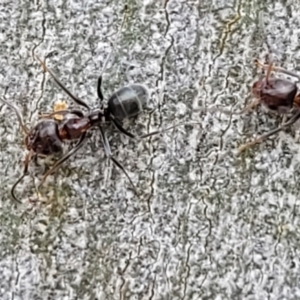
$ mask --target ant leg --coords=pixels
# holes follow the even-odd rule
[[[147,138],[147,137],[163,133],[170,130],[178,127],[182,125],[195,124],[199,125],[201,123],[196,122],[184,123],[179,123],[169,127],[165,129],[159,130],[154,131],[144,135],[138,136],[136,136],[126,130],[114,119],[112,119],[113,123],[114,123],[118,130],[127,136],[134,139],[140,139]]]
[[[83,117],[84,115],[84,113],[82,111],[78,110],[59,110],[61,111],[57,111],[47,114],[43,114],[39,115],[39,118],[50,118],[56,115],[60,115],[73,114],[78,116],[79,117]]]
[[[32,152],[28,152],[30,153],[27,153],[25,158],[23,175],[17,180],[11,189],[11,195],[14,200],[19,203],[23,203],[18,199],[17,199],[14,192],[16,187],[23,179],[27,174],[28,176],[28,169],[29,163],[31,159],[33,153]]]
[[[115,165],[121,169],[128,179],[133,188],[136,195],[139,195],[136,188],[127,172],[120,162],[117,161],[112,155],[108,139],[107,138],[106,134],[103,130],[101,126],[99,126],[103,142],[103,144],[106,156],[111,160],[112,160]]]
[[[112,120],[114,124],[120,132],[121,132],[125,135],[129,137],[134,139],[139,138],[145,138],[149,136],[154,135],[161,133],[161,131],[155,131],[151,133],[149,133],[145,135],[140,136],[136,136],[124,129],[119,122],[114,119],[112,119]],[[168,129],[170,129],[174,127],[173,125],[171,128]]]
[[[294,72],[290,71],[280,67],[272,66],[272,70],[270,71],[275,71],[283,73],[297,78],[300,80],[300,76]],[[264,69],[268,69],[269,67],[269,65],[266,65],[260,62],[260,61],[256,59],[255,62],[257,65]]]
[[[259,99],[255,99],[255,100],[245,107],[239,114],[242,114],[251,110],[252,109],[257,107],[258,104],[259,106],[260,101]]]
[[[295,123],[300,117],[300,112],[297,112],[289,121],[283,124],[279,127],[272,130],[264,134],[252,141],[242,145],[239,147],[238,152],[239,153],[243,152],[245,150],[250,147],[260,143],[265,139],[283,130],[287,127]]]
[[[27,136],[29,132],[29,131],[26,127],[23,121],[22,115],[21,114],[17,108],[5,100],[1,98],[0,97],[0,101],[7,105],[8,106],[12,109],[13,109],[16,114],[20,125],[23,131]]]
[[[104,63],[103,64],[102,71],[100,76],[101,78],[104,73],[108,63],[112,55],[119,38],[119,37],[124,26],[125,22],[127,19],[128,13],[128,9],[127,5],[125,5],[124,10],[122,21],[121,25],[118,31],[115,39],[111,46],[112,46],[112,50],[111,51],[107,57]]]
[[[141,136],[138,136],[138,138],[142,139],[155,135],[163,133],[168,131],[172,129],[174,129],[182,125],[197,124],[197,125],[201,124],[197,122],[192,123],[192,122],[188,123],[182,123],[176,124],[174,125],[161,130],[157,130]]]
[[[78,142],[75,147],[70,150],[69,152],[56,162],[50,170],[48,170],[42,179],[39,185],[39,187],[43,184],[47,177],[51,174],[62,164],[69,158],[79,150],[85,143],[84,143],[86,140],[86,132],[84,132],[81,136],[80,140]]]
[[[85,102],[74,95],[69,91],[55,75],[46,65],[37,55],[36,57],[42,65],[45,71],[47,71],[51,76],[60,88],[70,97],[78,104],[82,106],[83,106],[89,110],[90,110],[90,107]]]
[[[269,80],[271,73],[271,72],[273,68],[273,62],[272,62],[268,65],[266,77],[266,82],[268,86],[269,84]]]
[[[124,129],[119,122],[114,119],[112,119],[112,120],[114,124],[120,132],[121,132],[125,135],[129,137],[134,139],[139,138],[145,138],[149,136],[158,134],[161,132],[159,131],[155,131],[151,133],[149,133],[145,135],[140,136],[136,136]],[[172,127],[173,129],[173,126]]]
[[[97,90],[98,98],[100,99],[101,103],[104,99],[101,87],[102,83],[102,75],[100,75],[98,79]]]
[[[120,123],[116,120],[112,118],[112,120],[114,124],[120,132],[121,132],[125,135],[131,138],[135,138],[136,136],[124,129]]]
[[[103,102],[104,99],[103,94],[101,89],[102,81],[102,76],[104,73],[108,63],[111,58],[117,42],[118,42],[119,37],[124,26],[125,22],[127,19],[128,9],[127,5],[125,5],[123,17],[121,25],[117,33],[115,40],[112,45],[112,49],[111,51],[104,62],[103,65],[101,74],[98,79],[97,89],[97,93],[98,97],[100,100],[100,102]]]

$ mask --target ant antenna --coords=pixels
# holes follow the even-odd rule
[[[287,75],[289,75],[298,79],[299,80],[300,80],[300,76],[294,72],[290,71],[280,67],[273,66],[272,69],[274,71],[283,73]],[[255,62],[257,65],[264,69],[268,69],[269,67],[269,65],[266,65],[261,62],[260,61],[256,59]]]
[[[30,151],[30,152],[26,154],[24,165],[24,170],[22,175],[15,183],[11,189],[11,195],[14,200],[19,203],[23,203],[15,196],[15,190],[17,186],[23,179],[27,174],[28,176],[28,169],[29,163],[32,157],[32,151]]]
[[[18,199],[17,198],[15,195],[15,191],[14,193],[16,187],[23,179],[28,173],[26,173],[24,172],[20,178],[16,181],[11,190],[11,195],[14,200],[19,203],[22,204],[22,202]]]
[[[24,133],[27,135],[29,134],[29,131],[25,125],[23,121],[22,115],[21,114],[17,108],[2,98],[0,98],[0,101],[7,105],[8,106],[12,109],[13,109],[17,116],[18,120],[19,123]]]
[[[269,78],[272,70],[273,64],[273,60],[269,65],[267,71],[266,78],[266,82],[268,86],[269,84]]]

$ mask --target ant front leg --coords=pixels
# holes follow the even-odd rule
[[[240,112],[238,113],[241,114],[245,113],[253,109],[254,108],[255,108],[260,104],[260,100],[258,99],[256,99],[248,105]]]
[[[90,107],[84,101],[72,94],[72,92],[68,90],[56,76],[46,65],[37,55],[36,57],[38,60],[42,65],[45,71],[47,71],[51,76],[60,88],[71,98],[78,104],[82,106],[83,106],[89,110],[90,110]]]
[[[73,114],[81,118],[84,117],[84,113],[82,111],[78,110],[59,110],[61,111],[57,111],[47,114],[42,114],[38,117],[43,118],[44,118],[48,119],[54,117],[54,119],[56,115],[61,115],[63,116],[67,114]]]
[[[300,111],[298,111],[289,121],[283,124],[279,127],[268,132],[264,134],[252,141],[242,145],[239,147],[238,154],[239,154],[250,147],[251,147],[262,142],[262,141],[275,134],[283,130],[287,127],[290,126],[296,122],[300,117]]]
[[[67,114],[72,114],[77,116],[81,118],[84,117],[84,113],[80,110],[72,109],[74,110],[69,110],[67,109],[68,107],[66,103],[64,102],[59,101],[54,104],[54,108],[52,113],[44,114],[42,114],[38,117],[43,118],[50,118],[54,117],[55,120],[61,121],[63,120],[63,116]]]

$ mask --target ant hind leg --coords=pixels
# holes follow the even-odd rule
[[[99,126],[103,142],[103,144],[106,156],[120,169],[121,169],[129,181],[136,195],[139,196],[139,194],[135,186],[130,177],[126,171],[123,165],[117,160],[113,157],[111,151],[110,147],[106,134],[102,128],[103,127]]]

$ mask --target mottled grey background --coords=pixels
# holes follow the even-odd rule
[[[0,299],[9,299],[217,299],[300,299],[299,225],[299,130],[288,130],[237,157],[236,148],[254,136],[277,126],[282,119],[261,108],[242,116],[200,111],[200,107],[220,107],[237,112],[251,101],[250,86],[261,74],[252,62],[256,58],[264,59],[270,53],[280,65],[292,70],[299,69],[300,5],[298,1],[221,0],[185,1],[130,0],[126,1],[1,1],[0,8],[0,96],[8,86],[6,98],[20,108],[28,125],[36,124],[39,112],[51,111],[55,101],[64,99],[72,106],[72,101],[59,89],[34,58],[34,53],[44,57],[51,54],[47,63],[68,88],[97,108],[96,85],[97,79],[110,52],[123,17],[124,5],[128,5],[128,16],[104,74],[103,89],[107,99],[116,89],[130,82],[145,83],[151,92],[150,110],[125,125],[128,130],[141,134],[179,122],[199,122],[199,125],[186,125],[161,135],[137,142],[121,135],[112,128],[109,135],[113,153],[124,165],[142,195],[138,198],[132,192],[127,178],[105,157],[99,134],[96,130],[86,146],[48,179],[37,202],[36,187],[46,167],[42,160],[30,168],[31,174],[17,187],[17,194],[24,204],[15,206],[10,197],[10,188],[20,175],[25,152],[23,136],[14,113],[4,105],[0,104],[0,166],[1,194]]]

